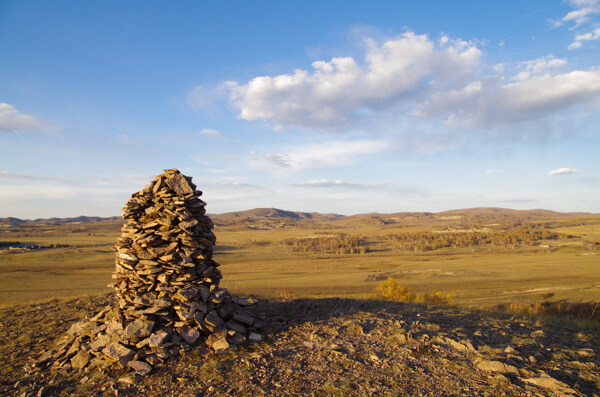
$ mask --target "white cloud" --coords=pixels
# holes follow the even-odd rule
[[[221,133],[220,131],[213,129],[209,129],[205,128],[205,129],[200,130],[200,133],[208,135],[220,135]]]
[[[444,35],[436,43],[427,36],[409,32],[380,44],[370,39],[365,40],[365,53],[362,64],[351,57],[337,57],[327,61],[314,61],[311,70],[296,69],[292,74],[256,77],[244,84],[228,82],[232,102],[240,111],[238,117],[243,119],[269,121],[277,128],[287,125],[308,129],[339,130],[356,126],[358,121],[364,120],[379,126],[383,120],[398,125],[401,119],[409,120],[415,117],[427,120],[442,120],[448,125],[479,129],[490,129],[509,124],[539,119],[578,104],[588,105],[600,96],[600,69],[576,70],[559,73],[556,69],[567,65],[567,61],[551,55],[515,64],[511,67],[501,63],[488,67],[496,73],[491,75],[481,63],[482,52],[473,43],[451,39]],[[285,167],[298,163],[288,155],[278,153],[263,156],[263,161]],[[513,75],[505,75],[506,70],[514,70],[516,66],[517,70]]]
[[[289,184],[289,186],[304,187],[331,188],[331,187],[338,188],[355,188],[359,189],[374,188],[379,188],[390,185],[390,182],[387,181],[374,183],[364,184],[358,183],[346,182],[342,180],[330,181],[326,179],[320,179],[316,180],[312,180],[307,182],[301,182]]]
[[[561,26],[567,23],[574,23],[570,30],[580,30],[581,27],[591,22],[593,17],[600,14],[600,0],[569,0],[569,2],[574,9],[558,21],[554,21],[554,26]],[[567,48],[571,50],[582,48],[585,42],[600,39],[600,28],[597,28],[589,32],[582,34],[577,34],[573,42]]]
[[[505,67],[506,66],[502,63],[497,63],[492,67],[495,72],[500,73],[504,71]]]
[[[575,41],[567,47],[569,48],[567,49],[578,49],[582,47],[584,41],[588,41],[599,40],[600,38],[600,28],[597,28],[590,32],[584,34],[576,35],[575,37]]]
[[[500,173],[500,170],[496,169],[489,169],[485,171],[486,174],[499,173]]]
[[[188,105],[197,110],[205,108],[206,109],[212,109],[215,102],[226,99],[227,95],[228,82],[225,82],[215,87],[207,87],[200,85],[193,87],[187,94],[187,101]]]
[[[564,59],[556,58],[552,55],[548,55],[534,60],[522,62],[520,64],[523,70],[518,74],[517,74],[516,78],[521,81],[529,79],[533,75],[537,75],[550,69],[566,65],[567,61]]]
[[[522,197],[516,197],[514,198],[498,199],[497,202],[500,203],[506,204],[523,203],[532,203],[537,202],[540,200],[530,198]]]
[[[371,140],[366,140],[346,141],[331,141],[301,146],[294,146],[279,148],[280,154],[271,153],[260,155],[254,155],[250,158],[251,164],[277,172],[286,171],[292,172],[312,168],[316,168],[343,165],[353,162],[358,156],[382,152],[389,148],[389,144],[383,141]]]
[[[553,170],[548,173],[548,175],[552,176],[569,174],[580,173],[581,171],[582,170],[572,169],[574,168],[564,167],[566,168],[561,168]]]
[[[568,0],[575,9],[564,16],[561,20],[557,25],[560,25],[564,23],[573,22],[575,23],[575,27],[578,27],[590,21],[591,17],[595,14],[600,13],[600,0]]]
[[[5,178],[21,180],[31,180],[40,179],[40,178],[29,175],[24,174],[16,173],[15,172],[6,170],[2,170],[1,172],[0,170],[0,178]]]
[[[459,90],[444,92],[433,95],[430,101],[422,106],[421,115],[427,117],[447,115],[446,122],[451,125],[459,125],[477,128],[490,128],[500,125],[536,119],[577,104],[586,103],[600,95],[600,70],[593,69],[588,71],[576,71],[560,74],[552,74],[548,73],[538,76],[530,77],[508,84],[503,84],[503,79],[490,79],[474,82]]]
[[[12,133],[27,130],[35,130],[47,127],[51,124],[49,123],[38,119],[32,116],[19,113],[16,107],[7,103],[0,103],[0,132],[7,132]]]
[[[257,77],[244,84],[230,84],[232,102],[241,110],[238,117],[248,120],[267,120],[279,125],[293,125],[305,128],[323,128],[336,129],[360,118],[361,114],[388,109],[399,104],[409,104],[433,89],[460,86],[479,65],[481,51],[473,44],[460,40],[451,40],[444,36],[437,45],[426,36],[408,32],[398,38],[386,41],[380,45],[370,39],[366,40],[366,53],[362,65],[350,57],[337,57],[330,60],[312,62],[313,71],[296,69],[293,74]]]

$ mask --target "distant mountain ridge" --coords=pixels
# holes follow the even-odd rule
[[[46,219],[44,218],[40,218],[32,220],[25,220],[17,218],[11,217],[0,218],[0,225],[7,226],[20,226],[30,224],[46,224],[50,225],[57,224],[80,223],[91,223],[105,221],[117,220],[122,219],[120,216],[107,217],[87,216],[81,216],[77,217],[58,218],[56,217]]]
[[[245,220],[276,219],[293,220],[297,221],[306,220],[325,221],[362,218],[383,221],[400,217],[412,216],[416,217],[473,215],[519,215],[529,217],[546,217],[573,216],[587,214],[583,212],[577,212],[565,213],[542,209],[518,210],[494,207],[477,207],[444,211],[435,213],[425,212],[370,213],[350,215],[345,215],[329,213],[290,211],[274,208],[257,208],[248,210],[222,213],[218,214],[208,214],[214,221],[223,222],[241,221]],[[105,217],[89,216],[59,218],[55,217],[46,219],[41,218],[32,220],[25,220],[13,217],[0,218],[0,226],[20,226],[30,224],[50,224],[87,223],[122,220],[120,216]]]
[[[272,219],[281,218],[295,220],[330,220],[344,218],[344,215],[326,213],[290,211],[273,208],[258,208],[249,210],[216,214],[209,214],[211,219],[221,221],[228,221],[248,219]]]

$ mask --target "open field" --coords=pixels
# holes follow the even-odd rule
[[[262,296],[248,309],[269,319],[260,342],[234,346],[216,355],[201,342],[185,351],[180,359],[158,363],[148,376],[135,375],[129,368],[105,367],[83,372],[53,367],[31,367],[76,321],[91,317],[107,304],[115,305],[116,296],[107,288],[114,265],[113,244],[120,230],[121,221],[45,225],[38,223],[1,228],[0,241],[54,247],[24,251],[0,251],[0,395],[159,395],[366,395],[533,395],[566,396],[596,395],[600,392],[598,323],[595,314],[573,317],[521,312],[522,305],[515,305],[517,311],[499,310],[491,306],[549,301],[600,301],[600,215],[534,213],[482,212],[467,213],[370,215],[316,220],[264,217],[228,220],[214,216],[218,241],[215,256],[225,277],[221,283],[235,294]],[[388,302],[371,298],[376,285],[389,277],[396,278],[416,294],[449,293],[457,305],[446,306],[429,303]]]
[[[600,300],[600,215],[560,214],[544,212],[521,212],[504,210],[482,211],[467,210],[463,212],[373,215],[317,220],[278,218],[215,219],[217,240],[215,258],[220,264],[224,277],[222,285],[237,294],[248,294],[269,297],[325,297],[368,298],[378,282],[391,276],[406,284],[410,290],[419,293],[438,291],[449,293],[459,305],[486,307],[503,303],[528,303],[543,300]],[[65,243],[67,247],[19,252],[0,252],[0,306],[40,301],[50,298],[86,295],[106,291],[114,265],[112,246],[119,233],[120,222],[112,220],[103,222],[54,225],[25,225],[1,228],[0,240],[45,245]],[[351,245],[357,253],[340,253],[340,249]]]

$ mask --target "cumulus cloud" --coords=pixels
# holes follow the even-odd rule
[[[14,133],[20,131],[41,129],[50,125],[49,123],[38,119],[32,116],[19,113],[16,107],[7,103],[0,103],[0,132]]]
[[[255,152],[250,159],[251,164],[274,171],[299,171],[304,169],[344,165],[353,162],[357,156],[383,152],[388,149],[389,145],[385,141],[369,140],[364,139],[353,141],[329,141],[316,144],[311,144],[279,148],[280,153],[256,154]]]
[[[562,66],[567,64],[567,61],[564,59],[556,58],[552,55],[542,57],[534,60],[522,62],[520,64],[523,70],[517,74],[516,79],[523,81],[529,79],[533,75],[538,75],[543,72],[545,72],[549,69]]]
[[[548,173],[548,175],[552,176],[570,174],[579,173],[582,171],[573,168],[565,167],[566,168],[561,168],[553,170]]]
[[[209,129],[205,128],[205,129],[200,130],[200,133],[207,135],[220,135],[221,133],[220,131],[213,129]]]
[[[595,28],[594,30],[584,33],[580,33],[584,26],[593,22],[593,17],[600,14],[600,0],[569,0],[569,2],[574,9],[562,18],[554,23],[555,26],[561,26],[570,23],[574,23],[570,30],[576,30],[579,34],[576,35],[573,42],[567,48],[571,50],[582,48],[586,41],[600,40],[600,28]]]
[[[380,44],[370,39],[365,40],[365,55],[361,62],[351,57],[337,57],[327,61],[314,61],[311,70],[298,69],[289,74],[256,77],[244,84],[227,82],[232,104],[239,109],[239,119],[270,121],[276,128],[287,125],[308,129],[340,130],[354,125],[361,120],[375,121],[408,119],[443,120],[447,125],[481,129],[490,129],[509,124],[535,120],[578,104],[588,104],[600,95],[600,69],[566,71],[561,73],[558,69],[567,65],[567,61],[552,55],[517,63],[509,67],[500,63],[486,68],[481,62],[482,52],[475,44],[443,36],[435,42],[427,36],[408,32],[395,39],[388,40]],[[265,156],[265,161],[284,166],[293,164],[282,153]]]
[[[290,184],[288,186],[305,187],[328,188],[353,188],[358,189],[379,188],[390,185],[390,182],[387,181],[374,183],[364,184],[358,183],[346,182],[342,180],[330,181],[326,179],[319,179],[317,180],[313,180],[306,182],[301,182]]]
[[[566,14],[561,20],[556,23],[559,26],[565,23],[573,22],[576,28],[590,21],[591,17],[596,14],[600,13],[600,0],[569,0],[569,2],[575,9]]]
[[[444,36],[437,45],[426,36],[408,32],[398,38],[386,41],[380,45],[372,40],[366,40],[366,54],[361,64],[351,57],[337,57],[330,60],[313,62],[311,71],[297,69],[291,74],[257,77],[244,84],[230,84],[231,99],[240,112],[238,117],[248,120],[267,120],[279,125],[293,125],[305,128],[322,128],[335,129],[355,121],[363,114],[388,109],[399,104],[412,103],[431,90],[462,85],[479,65],[481,51],[473,44],[460,40],[452,40]]]
[[[462,89],[434,94],[429,101],[422,106],[421,115],[427,117],[447,115],[446,122],[450,125],[460,125],[470,127],[490,128],[500,125],[536,119],[577,104],[585,103],[594,98],[600,96],[600,70],[591,70],[585,71],[575,71],[559,74],[546,73],[538,76],[533,76],[507,84],[503,84],[503,80],[492,78],[471,83]]]
[[[597,28],[590,32],[583,34],[576,35],[575,38],[574,42],[568,46],[568,49],[578,49],[582,47],[584,42],[587,41],[599,40],[600,38],[600,28]]]

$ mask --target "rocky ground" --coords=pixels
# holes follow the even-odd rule
[[[467,309],[363,300],[336,299],[260,300],[250,308],[256,313],[263,312],[273,320],[262,342],[249,344],[217,354],[200,345],[183,358],[154,369],[150,375],[141,378],[130,369],[87,370],[83,372],[49,369],[39,371],[30,369],[31,364],[75,322],[92,315],[113,299],[109,294],[0,309],[0,395],[24,396],[82,395],[131,396],[307,395],[324,396],[334,395],[483,396],[600,396],[600,326],[580,322],[522,317]]]

